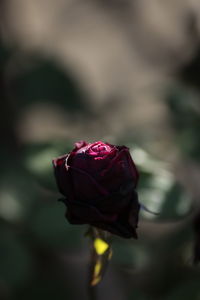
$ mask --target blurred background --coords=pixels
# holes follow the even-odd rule
[[[64,217],[65,206],[56,200],[60,197],[56,187],[51,160],[71,150],[75,141],[80,140],[93,141],[100,140],[119,145],[127,145],[141,173],[138,191],[140,202],[159,215],[151,214],[141,211],[138,231],[139,237],[137,241],[113,237],[113,256],[105,277],[98,287],[98,300],[155,300],[200,299],[200,269],[193,265],[193,251],[197,237],[193,229],[193,220],[200,207],[200,138],[200,2],[196,0],[54,0],[0,0],[0,136],[1,140],[0,155],[1,164],[0,181],[0,300],[67,299],[71,300],[88,299],[86,287],[89,255],[89,240],[83,236],[88,226],[71,226]]]

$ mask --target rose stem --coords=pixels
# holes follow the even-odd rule
[[[89,285],[89,300],[97,300],[97,286],[93,286]]]
[[[95,227],[90,226],[88,232],[88,236],[89,236],[91,240],[90,259],[89,265],[88,284],[88,288],[89,300],[97,300],[97,286],[92,284],[93,278],[94,267],[97,259],[97,254],[94,248],[94,241],[95,239],[98,235],[98,229],[94,228]]]

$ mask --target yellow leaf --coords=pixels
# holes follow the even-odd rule
[[[99,238],[96,238],[94,241],[94,247],[98,255],[100,255],[104,254],[106,250],[107,250],[109,246],[106,242]]]
[[[112,249],[110,249],[109,256],[108,255],[108,260],[111,260],[113,253]]]
[[[101,277],[99,276],[100,277],[96,277],[92,280],[91,285],[92,286],[96,285],[97,284],[101,281]]]
[[[99,262],[97,262],[94,269],[94,275],[96,278],[99,274],[101,270],[102,266],[103,265]]]

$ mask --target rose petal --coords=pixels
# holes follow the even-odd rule
[[[101,223],[93,223],[92,225],[97,227],[98,228],[108,231],[113,234],[117,235],[124,238],[136,238],[137,240],[137,234],[135,230],[128,225],[122,224],[121,223],[116,221],[111,224]]]
[[[53,160],[54,170],[57,183],[59,190],[64,196],[69,197],[72,199],[73,199],[73,195],[71,179],[70,172],[71,171],[66,168],[66,161],[69,156],[70,155],[65,155]]]
[[[72,223],[81,222],[82,224],[86,223],[84,224],[95,222],[102,222],[111,223],[116,220],[117,216],[116,214],[102,214],[98,209],[93,206],[81,202],[75,201],[72,202],[67,199],[62,200],[66,205],[68,210],[67,219],[69,216],[69,222]]]
[[[124,208],[129,206],[131,199],[131,193],[124,195],[121,194],[120,189],[118,192],[112,193],[109,196],[100,198],[101,199],[94,199],[93,201],[93,205],[97,206],[99,209],[100,210],[105,213],[110,213],[114,212],[119,214]]]
[[[84,141],[82,140],[75,143],[75,149],[77,150],[85,146],[87,146],[87,143]]]
[[[111,192],[117,191],[119,187],[123,184],[125,184],[128,182],[132,182],[135,188],[137,184],[138,178],[137,172],[135,166],[131,160],[130,162],[129,151],[128,153],[128,148],[124,147],[120,147],[120,149],[115,154],[114,158],[107,163],[107,165],[105,169],[101,172],[101,177],[99,177],[99,182],[100,182],[102,186],[106,186]]]

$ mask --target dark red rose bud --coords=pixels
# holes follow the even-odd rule
[[[75,143],[75,148],[68,154],[57,158],[53,160],[56,178],[59,190],[65,197],[63,200],[67,207],[66,217],[71,224],[88,224],[126,238],[137,237],[136,231],[138,220],[138,215],[140,206],[138,200],[136,189],[139,175],[134,163],[130,155],[128,148],[124,146],[116,146],[99,141],[94,143],[87,143],[83,141]]]

